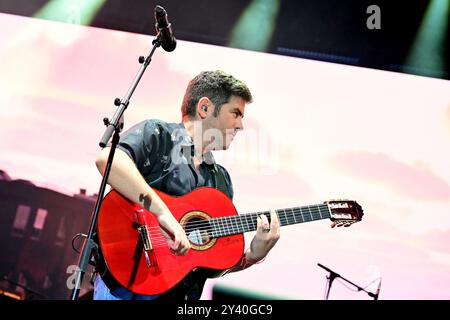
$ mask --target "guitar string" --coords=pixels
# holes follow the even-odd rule
[[[237,225],[229,227],[230,226],[221,226],[217,227],[211,226],[209,224],[210,219],[206,220],[202,220],[199,222],[190,224],[186,227],[185,232],[187,236],[191,232],[195,230],[202,231],[215,231],[217,236],[219,237],[228,235],[239,234],[250,231],[256,231],[256,223],[252,219],[252,229],[254,226],[255,229],[245,230],[249,228],[248,221],[247,222],[247,227],[245,227],[241,220],[241,226]],[[159,227],[151,227],[150,229],[158,229],[159,233],[156,235],[151,236],[151,231],[155,230],[149,230],[149,236],[152,243],[153,247],[159,247],[162,245],[167,246],[167,238],[159,231]],[[324,219],[329,217],[327,216],[324,217],[321,213],[319,207],[310,212],[314,219],[310,220],[309,221],[310,217],[306,220],[302,218],[302,222],[307,222],[317,220],[322,218]],[[280,223],[283,224],[289,225],[289,218],[279,216]],[[201,228],[191,228],[195,224],[208,224]],[[252,213],[250,214],[245,214],[248,216],[256,216],[260,213]],[[231,217],[236,217],[238,218],[244,216],[244,215],[232,216]],[[219,217],[228,219],[229,217]],[[231,234],[227,233],[231,230]],[[224,222],[230,222],[229,220]],[[224,232],[224,234],[220,234]]]
[[[239,222],[241,225],[244,223],[248,224],[248,218],[250,218],[252,223],[254,219],[256,219],[258,215],[268,213],[268,211],[261,212],[251,213],[237,215],[233,216],[220,217],[209,219],[205,219],[186,223],[186,230],[189,226],[193,229],[197,226],[202,226],[198,229],[206,228],[202,225],[208,224],[215,221],[217,225],[221,223],[225,226],[216,226],[221,230],[227,230],[225,224],[229,225],[231,222],[232,226],[228,228],[234,229],[233,224],[237,227]],[[329,213],[327,209],[325,213],[319,208],[314,208],[310,213],[304,213],[300,210],[295,210],[291,213],[282,212],[277,214],[280,221],[290,222],[288,220],[293,220],[295,225],[298,216],[302,219],[302,222],[304,222],[306,217],[308,222],[312,220],[307,216],[313,215],[315,220],[323,218],[329,218]],[[160,226],[155,226],[153,227],[148,227],[148,231],[152,231],[156,229],[160,230]],[[291,219],[289,219],[286,215],[288,213]],[[284,214],[285,216],[280,215]],[[280,209],[279,211],[284,209]]]
[[[240,227],[236,225],[236,228],[232,227],[233,228],[216,228],[208,226],[203,228],[201,231],[216,231],[216,237],[211,237],[214,238],[229,235],[236,234],[240,234],[249,231],[255,231],[253,230],[246,230],[249,226],[246,227],[242,225]],[[154,246],[167,245],[167,239],[159,231],[159,234],[153,236],[150,234],[151,241]],[[288,223],[285,225],[289,225],[289,220],[282,218],[280,220],[281,224]],[[314,221],[320,219],[315,213],[317,219],[311,220],[306,220],[301,222]],[[251,226],[257,228],[254,222]],[[200,229],[195,229],[191,231],[199,230]],[[228,233],[229,230],[233,233]]]
[[[202,224],[206,221],[218,221],[218,219],[239,219],[241,220],[248,217],[256,218],[259,215],[263,214],[267,215],[271,212],[267,211],[263,211],[259,212],[242,214],[238,214],[233,216],[218,217],[210,219],[199,220],[199,221],[188,222],[190,226],[194,226],[197,224]],[[309,207],[307,213],[302,212],[307,208],[301,207],[303,208],[283,209],[277,209],[276,212],[280,219],[284,217],[279,215],[283,214],[285,215],[287,214],[295,220],[299,214],[302,216],[309,216]],[[317,214],[321,215],[322,214],[329,215],[329,211],[326,205],[317,205],[316,208],[312,208],[312,214]],[[150,227],[147,229],[159,229],[159,225],[154,227]],[[286,212],[287,210],[291,210],[291,212]],[[322,206],[322,208],[318,207]],[[325,211],[325,213],[322,212]]]
[[[155,248],[163,247],[167,247],[168,246],[167,242],[167,238],[165,238],[160,232],[158,235],[151,237],[151,235],[150,235],[152,246]],[[247,231],[256,231],[254,230],[241,230],[243,231],[236,229],[232,228],[230,229],[226,229],[226,231],[231,231],[234,233],[230,234],[225,234],[221,235],[218,231],[218,237],[226,236],[228,235],[232,235],[241,234]],[[203,229],[203,231],[208,230],[214,229],[214,227],[207,227]],[[283,219],[279,218],[281,223],[286,222],[287,219]],[[318,219],[301,221],[305,222],[314,221],[320,219],[319,217]],[[217,237],[212,237],[212,239],[217,238]],[[193,229],[196,230],[200,230],[198,229]],[[289,225],[289,222],[288,224],[285,225]]]
[[[251,231],[255,231],[257,226],[254,219],[256,217],[257,213],[252,215],[250,222],[252,225],[253,230],[245,230],[249,228],[249,222],[247,218],[251,215],[247,214],[243,221],[242,217],[245,215],[242,215],[227,217],[214,218],[217,223],[211,227],[210,221],[211,223],[212,219],[203,220],[196,222],[186,223],[185,232],[189,233],[195,230],[201,231],[212,230],[216,231],[220,235],[225,232],[230,231],[234,232],[236,230],[244,229],[244,232]],[[313,219],[302,217],[302,222],[312,221],[315,220],[328,218],[330,216],[325,216],[319,212],[321,210],[315,210],[311,212]],[[293,220],[286,217],[279,216],[280,223],[285,224],[293,224],[288,221]],[[160,226],[147,228],[150,233],[155,230],[160,230]],[[237,217],[233,220],[229,218]],[[162,238],[167,239],[162,235],[161,233]],[[220,221],[216,219],[222,219]],[[296,222],[294,219],[294,225]]]

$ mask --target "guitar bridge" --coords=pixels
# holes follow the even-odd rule
[[[139,234],[145,251],[149,251],[153,249],[152,244],[150,239],[147,225],[141,225],[138,229]]]
[[[148,252],[152,250],[153,249],[152,244],[150,239],[147,225],[141,225],[138,229],[139,234],[143,245],[144,254],[146,259],[147,266],[150,267],[152,266],[151,260]]]
[[[139,236],[143,246],[143,249],[146,261],[148,267],[150,267],[154,264],[157,265],[155,264],[157,263],[152,263],[152,260],[149,255],[149,251],[153,250],[152,242],[151,242],[148,228],[144,214],[144,211],[141,209],[139,209],[135,211],[136,217],[140,225],[138,229]]]

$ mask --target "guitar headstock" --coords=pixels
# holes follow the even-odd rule
[[[361,221],[364,214],[362,208],[356,201],[350,200],[332,200],[325,202],[330,208],[331,221],[333,221],[338,227],[341,226],[347,227],[356,222]]]

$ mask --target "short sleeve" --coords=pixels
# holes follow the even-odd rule
[[[127,153],[134,162],[141,173],[147,168],[151,166],[155,163],[160,143],[160,137],[161,129],[157,122],[150,120],[145,120],[135,125],[123,133],[119,141],[118,148]]]

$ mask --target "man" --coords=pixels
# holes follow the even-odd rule
[[[207,71],[201,73],[190,81],[185,93],[181,108],[183,121],[179,124],[169,123],[159,120],[146,120],[134,126],[122,135],[114,159],[108,182],[113,188],[129,199],[155,214],[168,244],[174,254],[185,255],[190,248],[190,244],[181,226],[155,192],[153,188],[174,196],[181,196],[199,187],[206,186],[214,187],[221,190],[232,200],[233,194],[232,182],[226,169],[215,163],[211,150],[226,150],[238,131],[243,130],[243,120],[246,104],[252,102],[252,96],[247,86],[232,76],[221,71]],[[199,299],[207,277],[217,276],[203,270],[189,273],[183,281],[165,293],[157,296],[136,295],[116,283],[112,277],[106,274],[96,278],[94,288],[94,299]],[[240,262],[225,273],[242,270],[262,260],[279,239],[279,221],[275,212],[271,210],[271,220],[270,225],[266,216],[262,215],[257,219],[257,231],[249,249],[244,252]],[[110,151],[108,147],[103,149],[96,161],[97,168],[102,174]]]

